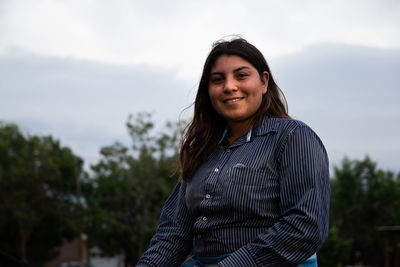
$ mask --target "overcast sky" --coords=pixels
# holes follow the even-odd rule
[[[275,0],[220,1],[216,0],[188,1],[147,1],[121,0],[117,1],[69,0],[0,0],[0,120],[17,123],[25,133],[52,135],[86,160],[86,167],[98,160],[100,147],[111,144],[118,140],[129,144],[125,123],[129,114],[142,111],[153,112],[157,126],[161,127],[167,121],[178,121],[179,117],[190,117],[190,111],[180,115],[182,110],[193,102],[202,66],[213,42],[227,35],[239,34],[258,47],[264,54],[279,85],[287,97],[290,115],[311,125],[325,143],[332,165],[338,165],[345,154],[352,159],[361,159],[367,154],[383,168],[400,171],[400,41],[400,2],[396,0],[279,1]]]

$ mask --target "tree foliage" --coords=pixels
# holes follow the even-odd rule
[[[93,174],[91,181],[86,187],[86,196],[89,216],[87,232],[89,237],[89,245],[98,246],[105,254],[112,255],[124,253],[126,262],[135,263],[147,247],[149,241],[155,230],[162,206],[173,187],[177,183],[178,169],[177,161],[179,134],[179,125],[167,124],[162,133],[153,134],[154,126],[149,113],[140,113],[135,116],[130,116],[126,127],[131,138],[132,144],[130,148],[118,142],[102,148],[100,161],[91,167]]]
[[[396,177],[393,172],[377,169],[377,164],[367,157],[365,159],[352,161],[347,158],[343,160],[340,167],[335,167],[334,172],[334,176],[331,180],[331,202],[330,219],[331,230],[328,240],[321,249],[319,254],[321,262],[327,262],[322,266],[335,266],[339,263],[344,264],[353,264],[362,263],[375,266],[383,266],[383,253],[384,235],[376,229],[380,226],[392,226],[400,224],[400,173]],[[332,258],[332,254],[338,256]]]
[[[77,235],[77,208],[75,195],[77,168],[78,159],[69,148],[61,146],[59,142],[50,136],[24,136],[16,125],[0,123],[0,245],[0,249],[10,255],[39,266],[56,255],[54,248],[62,243],[64,239],[73,237]]]

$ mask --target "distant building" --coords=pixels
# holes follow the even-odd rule
[[[90,266],[93,267],[124,267],[124,259],[123,255],[122,255],[115,257],[105,257],[101,256],[101,251],[99,248],[95,247],[91,249],[90,250]]]
[[[80,267],[80,252],[79,237],[71,241],[65,241],[62,246],[58,249],[60,255],[44,265],[44,267]],[[90,250],[88,255],[88,250],[86,246],[86,236],[83,236],[81,250],[84,267],[124,267],[124,259],[123,255],[116,257],[103,257],[99,248],[95,247]]]
[[[59,249],[59,256],[55,258],[49,262],[44,265],[44,267],[80,267],[80,254],[79,237],[71,241],[64,241],[63,245]],[[88,261],[86,244],[85,243],[85,238],[83,238],[82,253],[83,262],[86,263],[84,267],[89,266],[87,263]]]

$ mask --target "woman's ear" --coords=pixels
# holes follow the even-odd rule
[[[261,78],[262,86],[262,93],[263,95],[266,94],[268,86],[269,77],[269,73],[266,71],[265,70],[262,74]]]

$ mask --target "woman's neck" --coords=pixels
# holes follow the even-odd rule
[[[251,128],[253,123],[248,121],[244,121],[246,122],[234,122],[228,123],[229,132],[230,134],[228,139],[230,145],[232,144],[241,137],[247,134]]]

